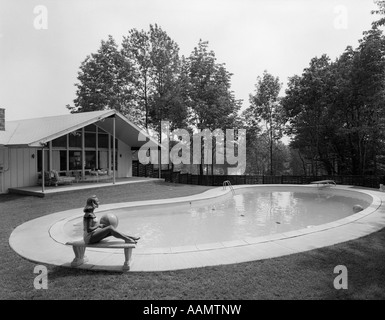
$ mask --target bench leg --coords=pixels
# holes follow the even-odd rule
[[[123,267],[124,272],[125,271],[129,271],[132,263],[132,248],[124,248],[125,260]]]
[[[88,259],[84,256],[86,247],[78,246],[73,246],[73,250],[75,254],[75,257],[71,264],[71,266],[75,267],[79,266],[88,261]]]

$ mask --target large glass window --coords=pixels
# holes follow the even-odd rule
[[[95,133],[85,132],[85,147],[88,148],[96,148],[96,135]]]
[[[90,169],[94,170],[97,169],[96,166],[96,151],[86,151],[85,154],[85,169]]]
[[[87,132],[96,132],[96,126],[92,124],[87,126],[86,125],[85,130]]]
[[[37,171],[40,172],[42,171],[42,150],[38,150],[37,153]],[[48,150],[45,150],[44,153],[44,171],[46,171],[48,170],[49,162],[49,154]]]
[[[98,147],[101,148],[108,148],[108,134],[99,133],[98,136]]]
[[[99,169],[107,169],[108,167],[108,151],[99,151],[98,154],[99,159],[98,160],[99,165]]]
[[[72,170],[80,170],[82,169],[81,162],[81,151],[69,151],[69,169]]]
[[[81,130],[76,130],[78,131],[71,132],[69,135],[69,146],[73,148],[81,148],[82,146],[82,134]]]
[[[109,163],[112,170],[112,158],[113,136],[93,124],[84,127],[84,157],[83,159],[82,146],[83,137],[82,134],[83,129],[79,129],[52,140],[52,158],[50,163],[48,150],[45,150],[45,170],[48,170],[49,164],[52,163],[53,169],[60,171],[71,171],[82,170],[83,165],[86,170],[107,169]],[[115,168],[117,171],[118,163],[118,138],[115,141],[115,161]],[[42,157],[41,150],[37,152],[38,159],[37,164],[39,172],[42,170]]]
[[[66,148],[67,146],[67,135],[65,135],[56,139],[52,140],[52,146],[55,147],[61,147]]]
[[[60,171],[66,171],[67,169],[67,151],[65,150],[60,150]]]
[[[67,171],[67,151],[65,150],[60,150],[60,171]]]

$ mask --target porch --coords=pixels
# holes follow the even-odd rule
[[[80,190],[96,188],[103,187],[111,187],[119,185],[138,183],[157,182],[155,181],[163,182],[164,179],[155,178],[139,177],[130,177],[126,178],[116,178],[115,183],[111,181],[106,180],[92,181],[83,181],[76,183],[54,186],[46,186],[43,191],[41,186],[36,185],[36,186],[13,188],[9,188],[9,193],[42,197],[49,195],[66,192]]]

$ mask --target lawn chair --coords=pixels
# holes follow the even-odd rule
[[[75,181],[75,177],[61,176],[59,175],[58,171],[55,170],[51,170],[50,173],[51,180],[51,184],[53,184],[56,186],[58,186],[60,184],[71,184]]]
[[[73,176],[76,183],[77,181],[77,183],[82,180],[82,176],[80,171],[76,170],[77,171],[73,171]]]

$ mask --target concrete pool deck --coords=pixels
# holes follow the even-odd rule
[[[377,231],[385,227],[385,193],[379,191],[346,186],[337,186],[330,189],[360,192],[373,198],[371,205],[363,211],[333,222],[304,229],[261,237],[248,238],[230,241],[174,247],[146,249],[140,247],[140,240],[132,255],[133,261],[129,272],[160,271],[175,270],[238,263],[272,258],[306,251],[356,239]],[[82,216],[82,208],[78,208],[51,214],[29,221],[15,228],[10,237],[9,244],[14,251],[26,259],[41,264],[47,264],[66,267],[71,267],[71,263],[74,258],[72,247],[64,244],[71,239],[62,231],[65,222],[76,217]],[[123,250],[113,249],[87,248],[86,253],[89,262],[75,268],[94,270],[121,271],[124,260]],[[153,205],[180,202],[206,200],[222,196],[232,191],[218,187],[197,195],[168,199],[101,205],[99,210],[113,209],[130,206]],[[233,187],[235,191],[240,188],[251,187],[273,187],[282,188],[299,187],[299,185],[256,185],[252,186],[241,185]],[[301,186],[315,189],[317,186]]]

